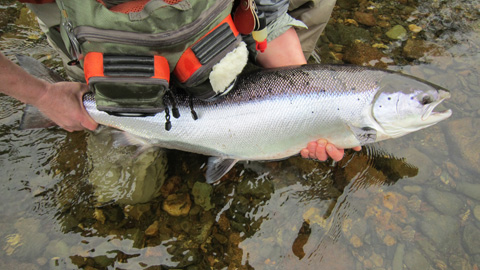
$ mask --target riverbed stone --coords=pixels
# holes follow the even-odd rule
[[[418,59],[423,57],[427,55],[430,56],[440,56],[445,53],[445,49],[434,43],[423,40],[417,39],[408,39],[403,49],[403,56],[410,59]]]
[[[195,182],[192,189],[192,196],[193,194],[195,204],[196,204],[200,206],[206,211],[208,211],[214,207],[215,206],[211,203],[211,199],[210,197],[213,191],[213,189],[211,185],[206,183],[200,182]]]
[[[390,29],[390,30],[386,32],[387,37],[394,40],[400,40],[404,39],[407,35],[407,31],[403,26],[399,25],[395,25],[395,26]]]
[[[480,145],[480,119],[476,118],[462,118],[448,122],[445,129],[447,136],[447,142],[448,142],[451,155],[455,162],[464,168],[480,175],[480,152],[477,146]]]
[[[471,254],[476,254],[480,253],[480,241],[478,241],[480,238],[480,229],[475,226],[474,224],[470,223],[465,226],[465,228],[463,232],[463,238],[467,251]]]
[[[163,204],[163,210],[167,212],[169,215],[174,216],[184,216],[188,214],[190,210],[191,206],[191,202],[189,194],[172,194],[167,197]]]
[[[456,195],[452,193],[448,192],[440,191],[433,188],[429,188],[425,190],[425,196],[428,202],[437,209],[440,213],[447,215],[452,216],[460,214],[461,210],[464,206],[463,201]]]
[[[357,65],[366,66],[370,66],[382,68],[387,68],[388,64],[394,62],[388,56],[376,48],[364,43],[360,42],[355,42],[348,46],[344,55],[344,61]]]
[[[430,240],[436,244],[437,250],[442,252],[451,248],[457,245],[454,241],[460,237],[459,232],[460,225],[458,221],[458,218],[445,215],[438,214],[434,212],[428,212],[423,215],[423,218],[420,222],[420,228],[424,235],[426,235]]]
[[[416,249],[407,249],[404,258],[404,263],[407,267],[408,269],[413,270],[420,270],[429,269],[430,266],[428,261],[422,254],[419,250],[415,248]]]
[[[473,210],[474,217],[475,217],[477,221],[480,221],[480,205],[476,205]]]
[[[456,190],[461,193],[469,197],[477,200],[480,201],[480,184],[477,184],[465,182],[457,182],[456,185]]]
[[[376,20],[373,14],[364,12],[356,11],[354,14],[354,18],[358,23],[369,26],[375,26],[376,24]]]

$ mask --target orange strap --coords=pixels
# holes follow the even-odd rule
[[[202,66],[198,59],[189,47],[182,55],[176,65],[174,70],[174,74],[178,80],[182,83],[184,83]],[[235,26],[233,21],[231,15],[229,15],[213,29],[212,29],[201,38],[196,42],[198,42],[202,39],[207,36],[218,27],[224,23],[228,23],[235,36],[239,36],[239,33]]]

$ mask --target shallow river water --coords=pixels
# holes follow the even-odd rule
[[[419,77],[449,89],[453,97],[442,106],[453,109],[453,116],[440,124],[401,138],[372,145],[357,153],[348,151],[342,162],[317,162],[295,157],[283,161],[242,163],[237,165],[219,185],[204,185],[204,166],[207,157],[181,152],[148,152],[135,158],[134,148],[110,153],[111,139],[108,132],[94,136],[86,132],[68,133],[57,128],[20,131],[18,128],[25,105],[7,96],[0,97],[0,269],[386,269],[453,269],[478,270],[480,262],[480,1],[427,0],[420,3],[408,0],[390,1],[339,0],[326,30],[318,44],[318,54],[323,63],[349,63],[379,66]],[[61,66],[54,51],[48,46],[31,13],[15,1],[0,1],[0,50],[12,60],[17,52],[32,56],[61,72]],[[133,162],[155,164],[146,172],[135,169]],[[143,174],[155,175],[154,183],[145,183],[139,180]],[[123,166],[134,168],[118,173],[117,168]],[[164,160],[168,160],[168,171],[163,171]]]

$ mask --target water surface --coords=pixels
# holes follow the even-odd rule
[[[85,132],[68,133],[58,129],[17,131],[24,105],[7,96],[0,97],[0,269],[379,269],[477,269],[480,262],[480,198],[479,168],[480,58],[480,3],[476,1],[425,1],[419,4],[414,1],[339,1],[325,34],[319,41],[319,53],[324,63],[349,62],[378,65],[422,78],[451,90],[452,98],[443,105],[454,110],[451,118],[435,126],[398,139],[376,144],[356,153],[349,151],[341,162],[317,162],[295,157],[278,162],[239,164],[227,176],[226,180],[212,188],[203,184],[206,157],[182,152],[150,152],[138,157],[158,165],[155,177],[165,182],[155,198],[131,205],[128,200],[139,201],[142,196],[153,197],[148,187],[141,190],[142,183],[134,181],[137,170],[126,170],[117,175],[114,166],[132,166],[134,149],[109,153],[112,144],[108,134],[98,139]],[[13,1],[0,1],[0,50],[12,60],[17,52],[30,55],[61,71],[55,52],[50,49],[28,10]],[[397,40],[385,34],[399,24],[407,31]],[[102,179],[107,185],[97,187],[94,180],[99,178],[98,166],[108,166]],[[164,155],[168,161],[168,171],[162,172]],[[371,13],[376,21],[371,25],[365,24]],[[114,197],[128,199],[106,204]],[[99,159],[97,152],[108,153]]]

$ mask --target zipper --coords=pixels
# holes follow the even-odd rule
[[[190,37],[196,34],[206,27],[211,22],[210,18],[215,17],[219,14],[230,4],[231,0],[225,0],[221,1],[216,1],[213,7],[206,12],[203,12],[197,20],[177,30],[154,34],[130,32],[118,30],[106,30],[88,26],[78,26],[73,29],[73,33],[80,44],[87,41],[96,42],[105,42],[122,44],[127,45],[133,45],[149,47],[166,46],[170,46],[184,41],[186,37]]]
[[[62,25],[65,30],[70,43],[70,55],[72,59],[72,60],[68,62],[68,66],[73,66],[79,64],[79,59],[82,59],[83,57],[80,46],[80,44],[76,37],[75,37],[73,25],[69,18],[68,17],[63,1],[60,1],[61,7],[61,13],[63,17]]]

